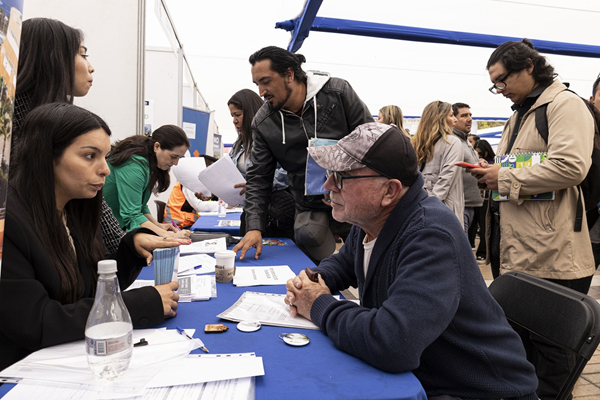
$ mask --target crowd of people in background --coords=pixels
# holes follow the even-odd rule
[[[490,92],[507,97],[514,112],[506,124],[496,152],[488,142],[471,133],[474,124],[470,105],[434,100],[424,108],[414,136],[405,131],[401,106],[389,104],[378,111],[377,120],[347,81],[322,72],[302,70],[305,57],[271,45],[249,56],[249,77],[259,90],[242,89],[227,102],[238,136],[229,155],[246,181],[231,183],[244,197],[240,242],[233,248],[242,260],[253,247],[255,259],[261,257],[263,236],[289,237],[317,264],[318,282],[309,280],[304,272],[288,283],[286,301],[292,312],[313,320],[339,348],[389,372],[414,371],[431,399],[482,398],[553,399],[570,370],[571,356],[560,352],[548,342],[514,333],[486,288],[476,262],[489,263],[494,277],[509,271],[523,271],[587,294],[599,259],[600,225],[595,232],[576,211],[581,200],[579,186],[590,168],[595,123],[583,100],[557,79],[554,69],[527,39],[504,43],[493,52],[486,67],[492,84]],[[0,295],[0,370],[39,348],[83,338],[83,327],[93,299],[96,262],[112,252],[129,267],[119,271],[121,281],[128,285],[152,258],[152,249],[189,243],[189,225],[194,222],[205,198],[176,184],[167,212],[168,223],[159,223],[148,210],[150,194],[164,192],[170,187],[169,171],[191,147],[184,131],[175,125],[163,125],[149,136],[135,135],[110,145],[111,130],[99,116],[73,105],[73,98],[88,94],[94,69],[87,58],[82,32],[53,19],[35,18],[23,22],[16,93],[12,151]],[[177,282],[139,289],[124,294],[135,327],[153,324],[177,314]],[[495,155],[547,151],[548,160],[540,164],[511,169],[495,164]],[[335,301],[330,293],[350,286],[359,287],[361,305]],[[535,110],[544,106],[550,135],[542,137],[536,124]],[[527,201],[524,197],[553,191],[553,201]],[[600,77],[595,81],[590,102],[600,107]],[[23,293],[17,319],[11,303]],[[190,215],[181,214],[183,204],[193,204]],[[347,242],[336,255],[336,240]],[[508,200],[492,201],[492,191]],[[476,165],[462,168],[457,163]]]

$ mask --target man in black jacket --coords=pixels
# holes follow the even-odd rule
[[[255,259],[262,253],[262,234],[265,230],[267,212],[275,168],[278,162],[288,173],[290,189],[296,201],[296,213],[294,231],[296,244],[314,261],[318,262],[333,253],[335,249],[335,234],[346,235],[350,225],[337,223],[331,216],[331,208],[323,202],[323,196],[306,190],[307,148],[311,139],[342,139],[360,124],[373,121],[372,115],[347,82],[341,79],[331,77],[326,73],[301,70],[301,65],[305,60],[304,56],[277,47],[271,46],[262,49],[250,56],[252,78],[266,102],[254,117],[252,124],[253,137],[252,164],[247,171],[246,200],[245,208],[247,233],[233,251],[241,250],[240,260],[251,247],[256,247]]]

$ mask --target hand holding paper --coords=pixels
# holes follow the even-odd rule
[[[199,181],[198,173],[206,169],[205,159],[201,157],[180,158],[178,165],[174,165],[171,169],[176,178],[182,185],[184,187],[196,193],[200,193],[210,199],[211,194],[210,190]]]
[[[239,195],[240,189],[234,188],[234,184],[245,183],[245,180],[229,156],[225,155],[220,159],[209,167],[205,169],[198,174],[198,179],[213,193],[228,204],[235,205],[242,203],[245,199],[245,195]]]

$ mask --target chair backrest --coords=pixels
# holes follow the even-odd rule
[[[489,288],[492,295],[504,310],[506,317],[510,322],[537,334],[563,348],[573,351],[577,356],[577,362],[569,377],[565,383],[557,399],[566,399],[574,386],[585,365],[592,356],[600,341],[600,305],[595,299],[574,290],[559,285],[555,283],[520,272],[513,271],[502,275],[494,280]]]
[[[159,223],[163,223],[164,219],[164,214],[166,206],[166,203],[162,201],[158,200],[154,200],[155,203],[157,208],[157,220]]]

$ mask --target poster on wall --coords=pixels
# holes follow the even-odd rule
[[[222,153],[222,147],[223,149],[222,140],[222,135],[218,134],[214,134],[213,137],[213,153],[214,157],[219,158],[221,158],[223,154]]]
[[[145,100],[144,103],[144,135],[146,136],[150,136],[153,130],[152,127],[153,123],[154,109],[154,101],[152,100]]]
[[[0,157],[0,274],[6,207],[6,198],[8,183],[12,126],[12,120],[14,105],[19,48],[21,35],[23,0],[1,0],[0,5],[0,129],[1,150]]]
[[[187,107],[183,107],[182,112],[182,128],[186,133],[191,145],[189,149],[191,155],[195,157],[206,154],[211,154],[207,152],[210,148],[210,143],[208,143],[208,131],[211,113]]]

